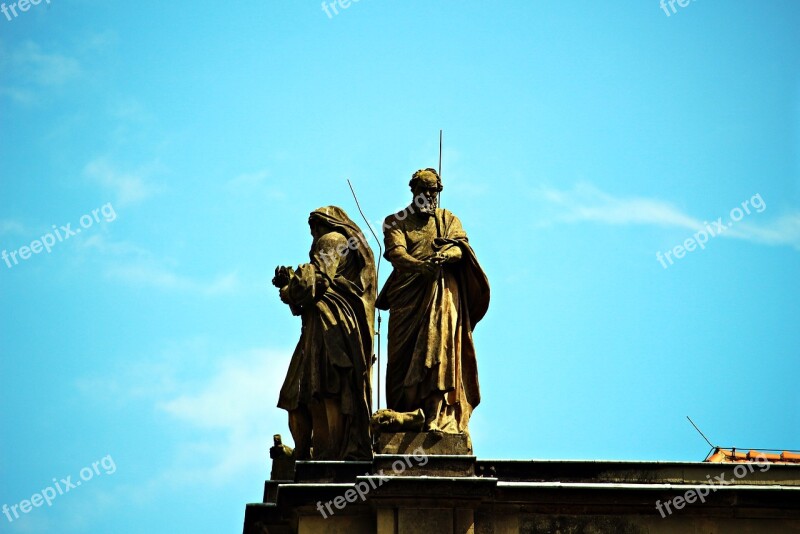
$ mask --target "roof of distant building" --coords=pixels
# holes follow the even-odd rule
[[[755,462],[786,463],[800,464],[800,453],[789,451],[765,450],[753,449],[755,450],[738,450],[735,448],[727,449],[715,447],[709,454],[704,461],[715,463],[732,463]]]

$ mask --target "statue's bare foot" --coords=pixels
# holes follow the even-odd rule
[[[437,432],[441,433],[442,431],[439,427],[435,422],[429,422],[431,423],[426,423],[424,430],[430,432]]]
[[[424,414],[421,409],[411,412],[397,412],[393,410],[383,409],[375,413],[370,421],[374,431],[385,432],[414,431],[419,431],[423,428],[425,419]]]

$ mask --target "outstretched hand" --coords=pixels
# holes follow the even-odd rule
[[[291,267],[279,266],[275,268],[275,274],[272,280],[272,284],[276,287],[280,289],[288,284],[292,273],[293,272]]]

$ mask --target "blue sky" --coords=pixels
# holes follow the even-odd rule
[[[373,223],[409,202],[408,179],[415,169],[436,165],[439,128],[444,128],[443,205],[461,218],[492,285],[492,307],[475,332],[483,399],[470,424],[478,457],[701,460],[709,449],[684,418],[690,414],[715,443],[732,446],[799,449],[800,241],[800,7],[794,0],[694,2],[667,15],[656,2],[446,2],[362,0],[328,18],[317,1],[192,2],[53,0],[0,20],[0,249],[17,253],[17,264],[0,261],[0,424],[0,504],[14,505],[109,455],[116,467],[11,522],[0,514],[0,532],[238,532],[246,503],[260,499],[272,433],[290,436],[276,396],[300,328],[269,283],[275,265],[303,263],[310,247],[307,214],[318,206],[336,204],[358,217],[345,180],[350,177]],[[664,268],[655,255],[673,250],[720,218],[727,230]],[[24,260],[19,249],[68,224],[81,231]],[[759,208],[732,222],[731,210],[754,200]]]

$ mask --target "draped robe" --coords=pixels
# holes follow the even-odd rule
[[[447,210],[437,208],[434,216],[408,215],[410,208],[386,218],[384,225],[385,258],[394,248],[404,247],[409,255],[419,260],[425,260],[437,252],[455,246],[461,248],[462,258],[456,262],[444,264],[439,277],[433,278],[396,268],[389,277],[376,302],[378,309],[390,310],[388,341],[388,358],[386,382],[387,407],[400,412],[409,412],[422,407],[426,398],[435,393],[443,394],[446,408],[435,423],[442,431],[454,433],[466,432],[472,410],[481,402],[478,374],[472,331],[488,310],[489,287],[487,278],[480,266],[459,219]]]
[[[312,245],[309,264],[300,265],[282,292],[288,302],[302,317],[301,336],[292,357],[286,378],[280,392],[278,407],[291,411],[326,398],[338,398],[345,421],[340,442],[333,444],[331,450],[314,450],[314,458],[343,460],[371,458],[371,439],[369,425],[372,398],[371,381],[372,350],[374,330],[374,304],[377,284],[372,252],[358,228],[339,207],[327,207],[312,212],[311,219],[316,218],[335,230],[320,236]]]

